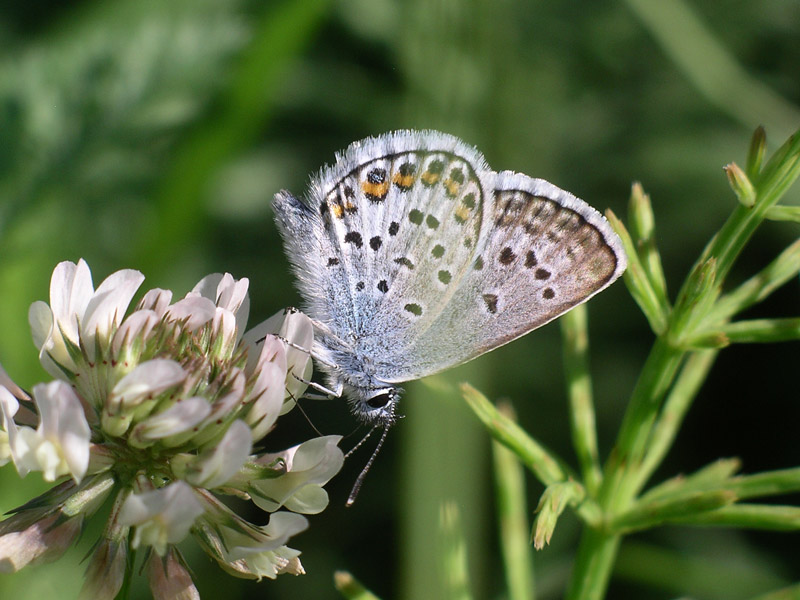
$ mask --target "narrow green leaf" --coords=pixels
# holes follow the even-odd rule
[[[764,269],[718,300],[708,319],[713,322],[722,322],[751,306],[762,301],[776,289],[797,275],[800,270],[800,238],[790,245]]]
[[[614,517],[609,524],[609,530],[619,533],[623,533],[650,528],[672,521],[685,519],[697,514],[702,514],[719,509],[731,504],[736,501],[736,495],[728,491],[715,490],[708,492],[691,492],[685,495],[663,499],[636,502],[632,508]]]
[[[769,343],[795,340],[800,339],[800,318],[787,318],[783,319],[761,319],[735,322],[724,325],[720,331],[731,343]]]
[[[508,448],[546,485],[566,480],[573,475],[561,459],[541,445],[524,430],[506,416],[499,412],[495,406],[482,394],[470,385],[465,383],[460,386],[464,398],[469,406],[488,429],[493,438]]]
[[[785,531],[795,531],[800,529],[800,507],[779,505],[739,504],[726,506],[717,510],[691,515],[673,518],[675,522],[692,525],[711,526],[718,526]]]
[[[624,249],[628,258],[628,266],[623,277],[627,288],[647,319],[652,329],[658,336],[666,330],[667,322],[667,315],[664,311],[662,304],[652,285],[645,269],[640,259],[635,245],[629,233],[625,227],[612,211],[607,210],[605,214],[612,227],[620,237]]]
[[[679,475],[665,481],[651,489],[639,499],[643,502],[648,502],[674,495],[681,495],[691,490],[696,491],[707,486],[713,486],[722,487],[727,480],[737,471],[741,468],[741,462],[737,457],[717,460],[689,475]]]
[[[629,205],[629,220],[631,228],[631,235],[635,243],[640,260],[655,295],[661,304],[662,311],[666,314],[670,308],[667,293],[667,287],[660,256],[655,242],[655,221],[650,198],[644,191],[640,183],[636,182],[632,187]]]
[[[739,498],[747,498],[769,496],[800,492],[800,467],[795,468],[771,471],[735,477],[726,483],[726,488],[735,492]]]
[[[488,429],[493,438],[514,453],[524,466],[530,469],[539,480],[546,485],[578,479],[566,463],[534,439],[519,426],[503,414],[477,390],[465,382],[460,386],[464,399],[476,415]],[[594,500],[587,498],[576,508],[576,513],[583,521],[592,526],[597,526],[602,518],[602,513]]]
[[[794,132],[772,156],[764,167],[759,177],[755,182],[759,195],[781,195],[793,178],[793,173],[797,167],[796,163],[800,155],[800,132]]]
[[[791,206],[777,205],[770,208],[765,215],[768,220],[779,221],[800,222],[800,206]]]
[[[739,499],[774,496],[800,492],[800,467],[789,469],[771,471],[750,475],[730,476],[738,467],[738,459],[723,459],[714,463],[689,476],[670,479],[655,487],[641,497],[641,501],[664,500],[681,496],[691,492],[729,491]]]

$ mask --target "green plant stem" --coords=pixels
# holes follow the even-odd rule
[[[622,537],[618,534],[611,534],[599,529],[586,528],[582,536],[570,585],[566,596],[566,600],[601,600],[604,596]]]
[[[540,481],[546,485],[566,480],[574,475],[564,461],[540,444],[513,421],[499,411],[486,397],[473,387],[467,384],[461,384],[461,391],[473,411],[484,424],[494,438],[514,452],[525,465],[531,469]]]
[[[439,528],[441,533],[443,548],[440,556],[441,564],[441,572],[443,581],[445,596],[448,600],[472,600],[469,583],[469,569],[467,563],[467,549],[461,522],[460,511],[454,501],[443,502],[440,508]]]
[[[539,443],[524,430],[502,413],[480,392],[468,384],[461,384],[462,394],[475,415],[479,418],[494,439],[512,451],[525,466],[530,469],[539,480],[547,486],[573,479],[576,485],[582,487],[573,471],[556,455]],[[592,498],[586,497],[575,509],[576,514],[590,526],[599,526],[602,515],[600,508]]]
[[[597,493],[602,479],[598,454],[596,431],[596,424],[588,362],[588,340],[587,311],[585,305],[580,305],[560,319],[563,343],[564,369],[566,375],[568,395],[570,404],[570,422],[573,443],[580,466],[584,484],[589,494],[593,496]]]
[[[601,499],[607,503],[606,508],[624,509],[635,493],[636,489],[626,489],[623,485],[623,479],[636,471],[648,445],[651,432],[661,407],[661,402],[668,390],[681,364],[684,352],[669,345],[664,338],[658,338],[655,343],[641,373],[622,423],[616,447],[607,466],[604,484],[601,490]]]
[[[696,395],[706,378],[717,356],[717,351],[707,350],[692,353],[683,365],[677,378],[665,402],[657,423],[653,429],[644,459],[639,470],[636,485],[636,489],[641,489],[652,474],[662,462],[673,443],[685,416]]]
[[[509,600],[534,600],[535,596],[533,562],[531,554],[531,545],[527,534],[529,527],[526,513],[527,505],[525,490],[524,472],[518,458],[509,450],[497,442],[492,443],[495,470],[496,500],[500,533],[500,542]]]

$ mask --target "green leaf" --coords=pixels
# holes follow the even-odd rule
[[[629,233],[623,224],[609,209],[605,214],[612,227],[619,236],[628,259],[628,266],[623,276],[627,288],[647,319],[652,330],[659,335],[665,331],[667,326],[667,318],[663,305],[656,292],[640,259],[635,245]]]
[[[633,531],[651,528],[672,521],[682,521],[695,515],[709,512],[731,504],[736,501],[736,495],[729,491],[716,490],[708,492],[692,492],[674,497],[636,502],[632,508],[614,517],[609,524],[609,530],[616,532],[628,533]]]
[[[652,289],[662,306],[662,310],[665,314],[669,312],[670,307],[667,295],[667,287],[660,256],[655,241],[655,221],[650,198],[644,191],[640,183],[633,183],[629,204],[629,218],[631,229],[631,234],[636,246],[640,261],[648,277]]]
[[[504,415],[482,394],[467,383],[460,385],[462,394],[468,405],[487,428],[492,437],[508,448],[546,485],[566,480],[573,475],[562,460],[539,443],[508,417]]]
[[[795,531],[800,529],[800,507],[777,505],[736,504],[711,511],[693,515],[677,516],[673,519],[675,522],[692,525],[711,526],[709,525],[719,526],[782,531]]]

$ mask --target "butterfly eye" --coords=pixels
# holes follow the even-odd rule
[[[392,395],[388,392],[385,392],[368,399],[366,403],[370,408],[377,409],[385,407],[392,399]]]

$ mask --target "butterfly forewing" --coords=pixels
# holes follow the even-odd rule
[[[482,156],[450,135],[421,139],[419,133],[405,133],[370,141],[348,149],[331,170],[324,171],[312,186],[316,196],[309,201],[312,210],[317,209],[321,220],[320,262],[324,265],[320,288],[325,297],[325,323],[342,339],[354,338],[365,355],[379,358],[402,346],[405,340],[414,340],[440,314],[458,287],[458,282],[469,271],[484,223],[483,210],[488,189],[492,189],[495,174],[485,168]],[[346,172],[341,172],[341,165],[358,165]]]
[[[491,206],[487,208],[488,232],[457,290],[435,321],[404,350],[403,360],[388,361],[396,366],[381,375],[389,382],[400,382],[425,376],[464,362],[506,343],[548,322],[602,290],[621,274],[625,267],[625,258],[616,235],[602,216],[582,201],[546,182],[515,173],[503,172],[497,176],[497,186]]]

